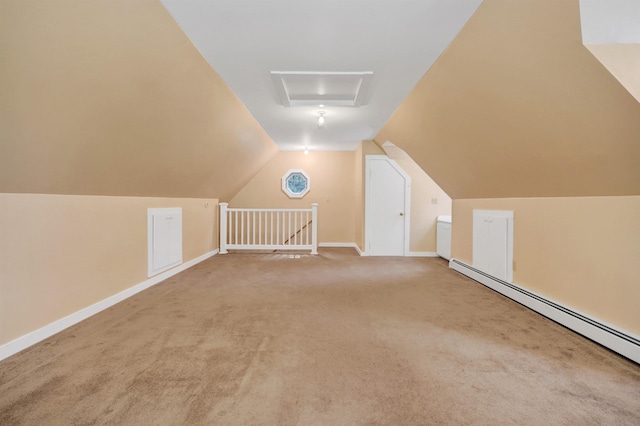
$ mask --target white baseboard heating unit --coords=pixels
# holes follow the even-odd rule
[[[449,264],[450,268],[492,289],[517,302],[566,327],[640,364],[640,338],[601,322],[587,316],[511,283],[498,279],[467,264],[456,259],[452,259]]]

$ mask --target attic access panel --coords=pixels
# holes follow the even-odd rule
[[[272,71],[271,76],[282,103],[286,107],[323,105],[330,106],[344,106],[359,107],[366,102],[373,74],[371,71],[361,72],[288,72]]]

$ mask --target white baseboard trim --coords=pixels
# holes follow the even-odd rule
[[[325,243],[319,243],[319,247],[344,247],[353,248],[357,251],[360,256],[366,256],[366,254],[361,251],[359,247],[356,243],[334,242],[327,242]]]
[[[450,268],[492,289],[517,302],[566,327],[640,364],[640,338],[626,331],[569,308],[512,283],[505,282],[476,269],[466,263],[452,258],[449,264]]]
[[[410,251],[407,255],[407,257],[439,257],[439,255],[435,252],[412,252]]]
[[[217,254],[219,249],[214,250],[164,272],[154,276],[136,285],[100,301],[27,334],[17,338],[5,344],[0,346],[0,360],[7,358],[45,339],[122,301],[203,261]]]
[[[321,247],[336,247],[340,248],[341,247],[354,248],[358,253],[361,257],[363,255],[360,249],[356,243],[348,242],[327,242],[323,243],[319,243],[318,246]]]
[[[325,242],[317,244],[320,247],[342,247],[355,248],[357,244],[350,242]]]
[[[319,247],[348,247],[353,248],[357,251],[360,256],[365,257],[369,256],[367,252],[362,251],[356,243],[319,243]],[[404,257],[439,257],[439,255],[435,252],[410,252]]]

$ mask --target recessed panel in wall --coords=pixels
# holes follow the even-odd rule
[[[156,208],[154,209],[148,209],[148,276],[152,276],[169,269],[182,263],[182,208]]]
[[[494,277],[507,282],[513,282],[513,211],[473,210],[473,267]]]

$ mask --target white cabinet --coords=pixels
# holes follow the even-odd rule
[[[182,208],[155,208],[153,209],[148,209],[148,277],[152,276],[158,273],[169,269],[182,263]]]
[[[452,230],[451,216],[438,216],[437,221],[437,229],[436,242],[437,246],[436,250],[438,255],[450,261],[451,255],[451,228]]]
[[[513,211],[506,211],[473,210],[473,267],[494,277],[511,283],[513,279]]]

